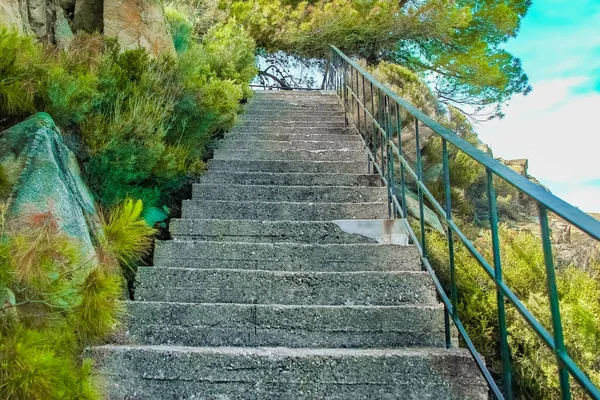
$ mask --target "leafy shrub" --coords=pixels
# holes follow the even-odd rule
[[[119,261],[131,262],[148,251],[154,230],[146,225],[141,215],[143,204],[139,201],[128,200],[111,211],[108,219],[102,221],[100,263],[94,266],[82,257],[77,243],[58,231],[57,220],[49,213],[34,214],[14,223],[11,231],[0,231],[0,383],[0,398],[31,399],[99,399],[100,395],[91,377],[91,362],[87,360],[80,361],[80,354],[85,346],[104,342],[118,324],[122,311],[120,300],[124,293],[123,279],[118,267]],[[1,219],[0,228],[5,227]]]
[[[600,284],[588,274],[575,266],[568,266],[556,271],[559,299],[566,345],[571,356],[596,384],[600,384],[600,357]],[[498,345],[499,337],[495,286],[479,264],[462,245],[455,244],[455,257],[459,306],[459,315],[477,349],[486,359],[486,364],[496,377],[501,377],[502,368]],[[501,225],[500,233],[503,274],[507,284],[541,323],[551,332],[550,308],[545,283],[546,279],[543,254],[540,239],[528,232],[512,230]],[[541,341],[513,306],[507,306],[507,322],[516,390],[521,398],[560,398],[555,357]],[[432,232],[428,236],[429,257],[435,267],[437,273],[447,286],[449,282],[447,240],[442,235]],[[489,231],[483,231],[474,244],[487,260],[492,259]],[[574,398],[585,398],[583,392],[574,384]]]
[[[168,5],[166,8],[166,15],[169,27],[169,30],[173,39],[175,50],[179,53],[185,52],[190,46],[193,39],[193,30],[194,28],[192,23],[185,15],[172,5]]]

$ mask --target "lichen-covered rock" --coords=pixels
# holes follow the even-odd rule
[[[104,0],[104,34],[109,37],[116,37],[123,49],[129,49],[142,47],[148,50],[152,55],[156,56],[164,52],[175,54],[174,45],[168,29],[162,2],[154,0]]]
[[[93,243],[100,228],[93,198],[82,180],[76,158],[63,142],[62,136],[51,117],[45,113],[38,113],[26,120],[0,133],[0,164],[10,167],[17,177],[8,206],[8,221],[16,223],[26,215],[49,212],[56,218],[59,230],[78,241],[84,258],[90,267],[96,264],[96,254]]]

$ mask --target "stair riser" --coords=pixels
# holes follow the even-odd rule
[[[266,120],[272,117],[279,119],[291,118],[291,119],[308,121],[311,118],[323,119],[334,118],[341,118],[344,122],[345,113],[340,109],[327,109],[323,110],[316,108],[306,110],[294,108],[284,109],[286,108],[271,109],[273,108],[247,107],[242,117],[243,118],[250,119],[257,119]]]
[[[366,154],[363,161],[342,161],[336,162],[320,161],[314,162],[297,160],[293,161],[275,160],[248,160],[244,159],[214,160],[209,161],[209,171],[218,172],[263,172],[286,173],[340,173],[365,174],[367,171]]]
[[[193,304],[128,302],[129,325],[127,342],[137,344],[165,344],[183,346],[243,346],[254,347],[267,346],[336,348],[363,347],[398,347],[419,346],[442,347],[445,343],[443,307],[438,306],[366,307],[321,307],[221,304]]]
[[[256,270],[305,271],[328,271],[333,272],[356,271],[421,271],[421,266],[418,253],[414,247],[375,244],[331,245],[319,245],[268,243],[213,242],[184,240],[186,241],[165,241],[156,243],[154,255],[154,265],[162,267],[176,267],[205,269],[218,268]]]
[[[109,347],[99,347],[88,351],[86,355],[93,358],[100,371],[110,378],[107,388],[109,399],[130,399],[133,392],[136,399],[177,399],[181,398],[270,400],[323,399],[339,400],[356,399],[415,399],[482,400],[487,398],[487,390],[481,378],[473,373],[477,369],[468,353],[461,351],[408,350],[384,353],[378,352],[372,356],[343,356],[343,352],[333,352],[329,355],[316,354],[299,357],[272,354],[269,348],[257,353],[249,352],[246,356],[230,351],[176,352],[160,348],[144,350],[138,348],[113,350]]]
[[[267,115],[262,115],[258,113],[245,114],[240,118],[240,122],[246,123],[263,124],[294,124],[296,123],[304,125],[317,126],[320,124],[346,124],[345,114],[341,113],[310,113],[310,112],[301,114],[293,113],[284,114],[275,112],[271,112]]]
[[[240,141],[251,141],[253,142],[258,140],[281,141],[300,141],[329,142],[327,141],[336,142],[357,142],[362,144],[362,140],[358,135],[340,134],[278,134],[274,133],[270,134],[250,133],[227,133],[224,138]]]
[[[381,187],[381,178],[377,175],[358,174],[316,173],[274,173],[252,172],[237,172],[227,173],[219,171],[209,171],[200,178],[201,184],[242,185],[266,185],[289,186],[336,186]]]
[[[235,127],[230,131],[233,133],[237,133],[241,134],[246,133],[253,133],[266,134],[270,133],[283,134],[350,134],[349,130],[337,127],[323,127],[301,126],[277,126],[255,125],[244,126],[240,125]]]
[[[298,243],[314,243],[316,239],[321,244],[340,244],[373,243],[377,241],[371,237],[343,231],[337,224],[327,221],[260,221],[238,220],[214,220],[172,219],[169,228],[173,238],[190,238],[200,240],[239,242],[279,243],[283,242]],[[403,223],[400,219],[393,221],[394,227],[390,227],[389,231],[405,235],[405,231],[397,225]]]
[[[351,150],[348,146],[348,150],[265,150],[243,149],[219,149],[215,150],[213,158],[219,160],[237,160],[241,159],[254,160],[285,160],[316,161],[359,161],[366,160],[367,154],[365,150]]]
[[[379,219],[388,217],[388,204],[380,203],[279,203],[248,203],[217,201],[184,201],[182,208],[182,218],[209,219],[230,219],[253,220],[327,221],[341,219]]]
[[[236,138],[222,140],[219,144],[219,149],[239,149],[262,150],[335,150],[348,149],[356,151],[364,151],[364,146],[362,142],[338,141],[280,141],[258,140],[236,140]]]
[[[387,202],[387,192],[385,188],[372,187],[318,186],[297,186],[241,185],[193,184],[193,200],[246,201],[283,202]]]
[[[137,279],[141,283],[135,292],[136,300],[199,303],[216,303],[338,305],[352,304],[359,305],[398,305],[414,303],[431,304],[436,302],[435,288],[426,272],[399,272],[323,273],[301,272],[289,273],[262,271],[188,269],[143,267],[139,269]]]

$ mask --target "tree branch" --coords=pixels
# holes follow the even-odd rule
[[[292,86],[291,88],[285,81],[280,79],[274,75],[264,71],[260,71],[257,73],[261,76],[265,76],[275,81],[280,85],[283,90],[292,90]]]

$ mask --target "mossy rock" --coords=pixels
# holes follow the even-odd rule
[[[16,226],[29,215],[50,212],[56,219],[59,231],[79,242],[83,256],[90,268],[96,265],[96,255],[93,243],[100,229],[93,197],[82,180],[80,171],[76,158],[64,143],[61,135],[52,118],[47,113],[38,113],[26,120],[0,133],[0,165],[10,165],[11,175],[16,178],[11,193],[8,210],[8,223]]]

